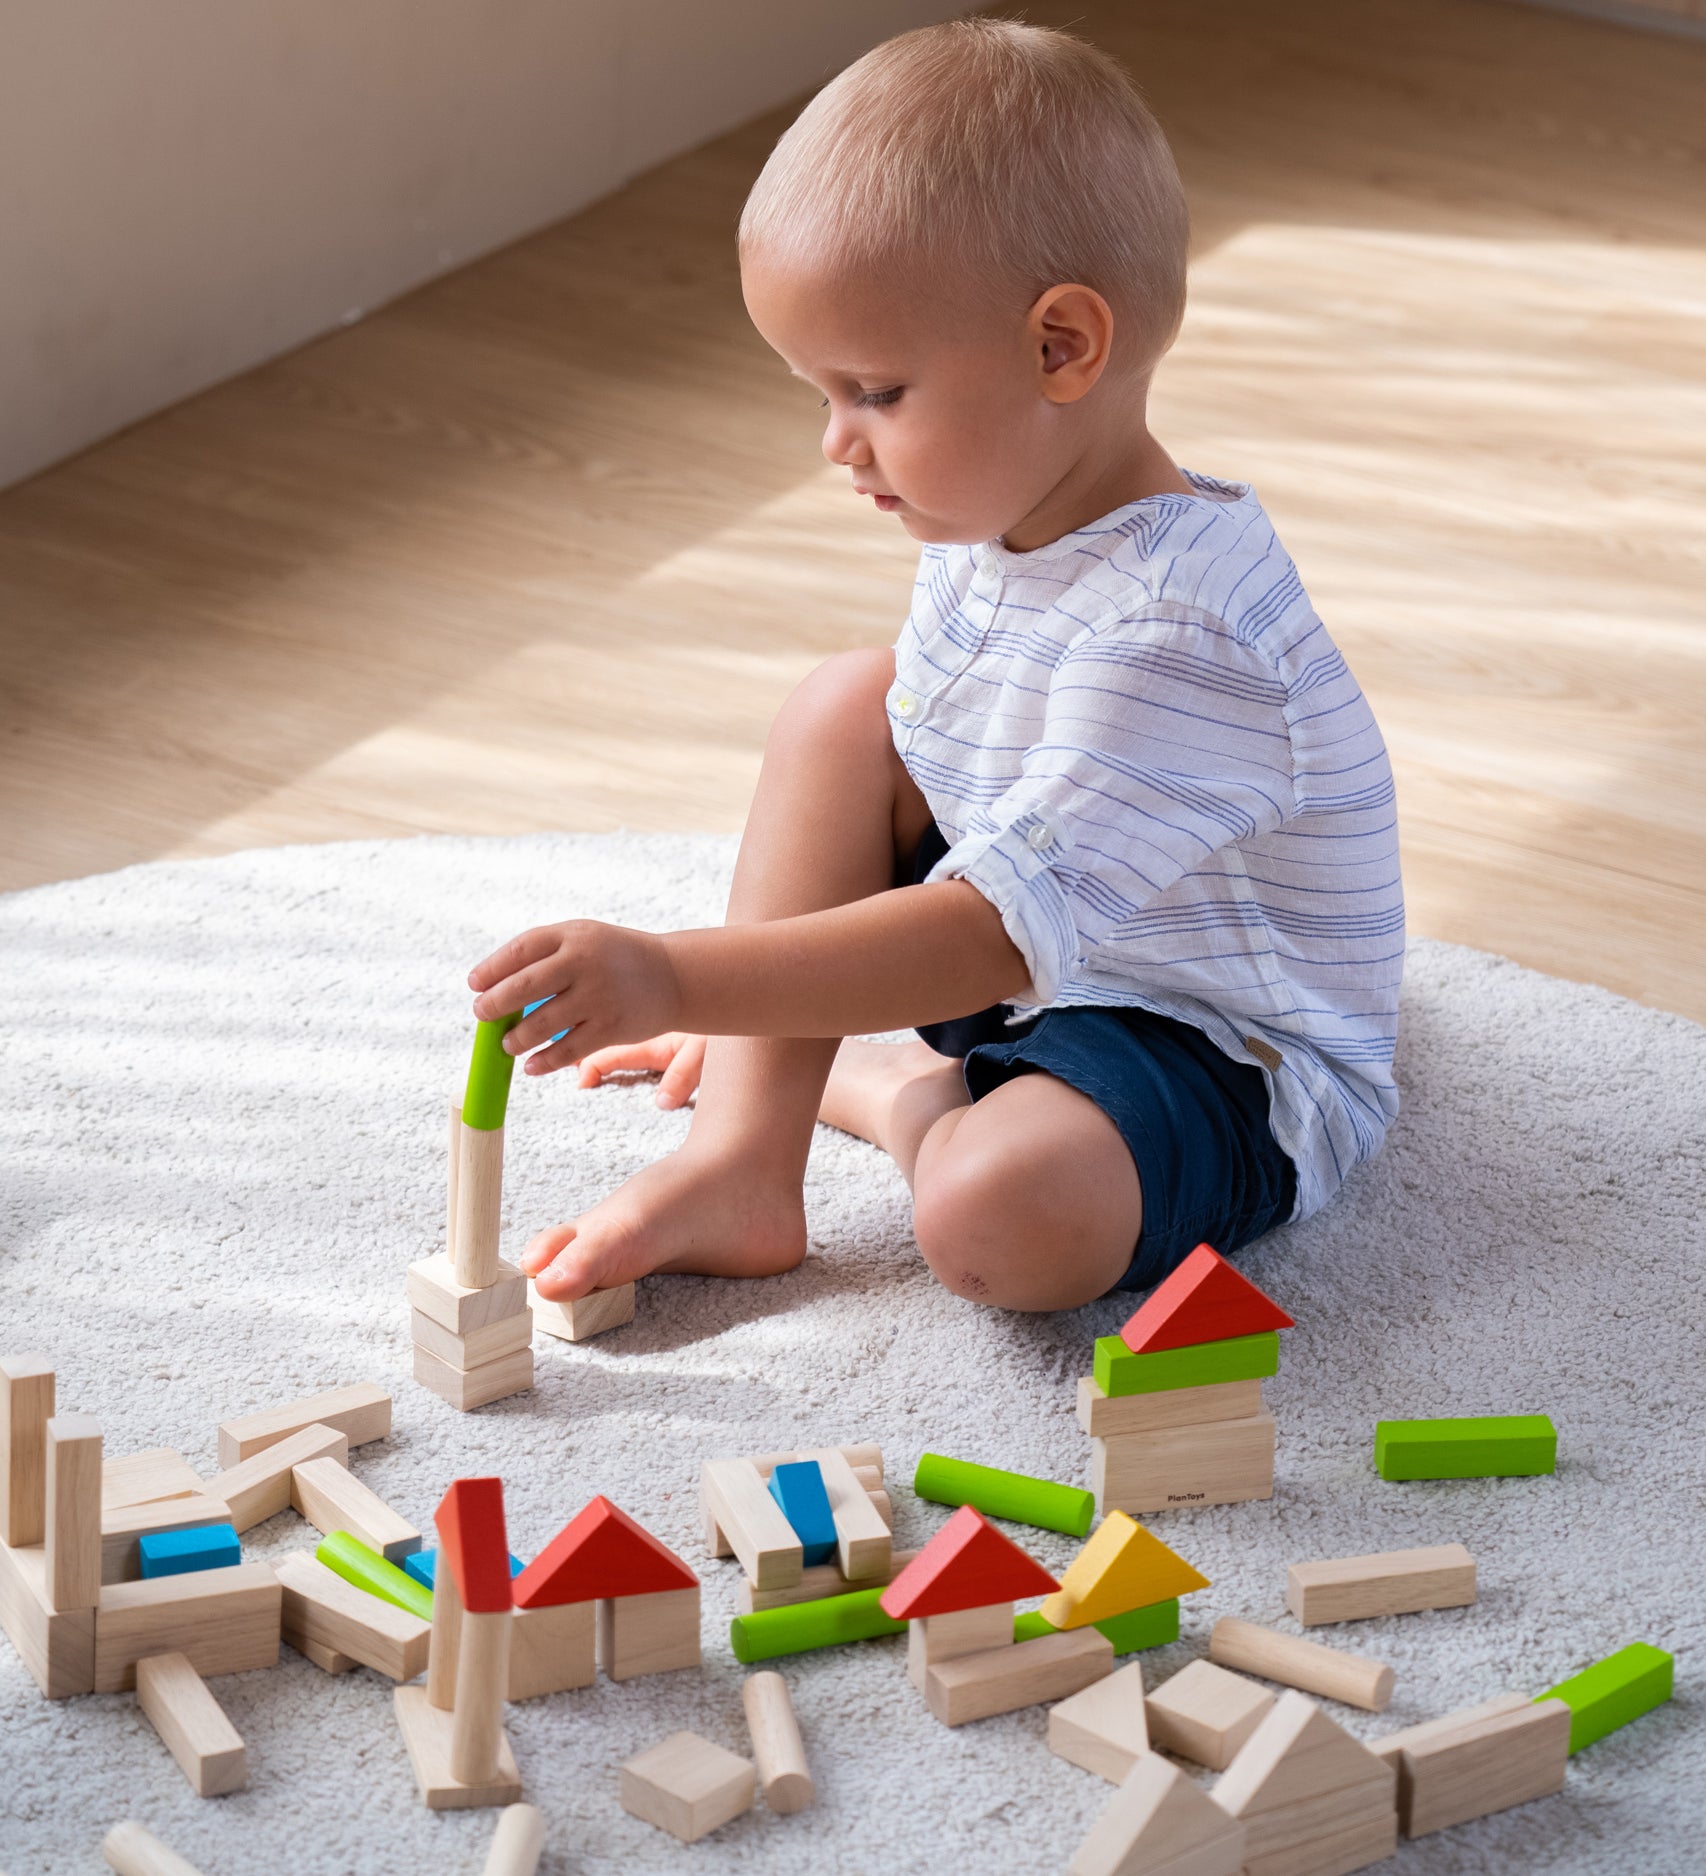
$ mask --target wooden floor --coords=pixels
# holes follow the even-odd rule
[[[905,612],[916,547],[821,461],[817,408],[746,323],[731,244],[734,217],[786,111],[676,161],[580,216],[0,496],[0,885],[17,887],[149,859],[270,843],[443,830],[738,829],[771,712],[806,668],[835,648],[891,641]],[[1396,757],[1412,926],[1706,1019],[1706,465],[1706,45],[1491,0],[1077,1],[1024,10],[1080,29],[1130,60],[1176,145],[1197,218],[1191,313],[1158,387],[1155,427],[1182,462],[1256,484],[1377,711]]]

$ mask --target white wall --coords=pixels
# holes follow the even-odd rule
[[[633,175],[817,84],[881,38],[962,9],[940,0],[273,0],[0,0],[0,486],[606,194]]]

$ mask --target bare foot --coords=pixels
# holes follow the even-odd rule
[[[855,1038],[844,1039],[835,1057],[820,1106],[820,1121],[867,1140],[891,1154],[909,1178],[922,1134],[944,1113],[969,1104],[959,1060],[943,1056],[921,1041],[899,1044],[874,1043]]]
[[[537,1279],[538,1293],[549,1300],[571,1300],[660,1271],[754,1277],[780,1274],[801,1262],[807,1244],[800,1184],[763,1167],[689,1144],[639,1173],[576,1220],[537,1233],[521,1256],[521,1268]]]

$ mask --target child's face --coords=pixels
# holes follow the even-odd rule
[[[980,319],[920,287],[782,270],[751,258],[742,268],[743,293],[755,327],[792,370],[824,395],[824,457],[849,469],[854,488],[898,519],[917,541],[975,543],[998,537],[1031,513],[1070,468],[1074,438],[1066,408],[1045,394],[1042,356],[1022,310]]]

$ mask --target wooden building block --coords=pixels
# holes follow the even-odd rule
[[[192,1495],[109,1509],[102,1514],[100,1526],[100,1578],[103,1586],[142,1579],[141,1540],[144,1536],[223,1525],[235,1527],[228,1504],[218,1497]]]
[[[700,1609],[701,1593],[696,1582],[692,1587],[598,1601],[597,1607],[597,1649],[599,1665],[612,1681],[701,1665]]]
[[[926,1670],[925,1698],[932,1715],[950,1727],[1028,1706],[1061,1699],[1112,1672],[1113,1646],[1093,1628],[1065,1632],[954,1659]]]
[[[316,1423],[284,1438],[217,1475],[206,1487],[207,1496],[227,1503],[230,1521],[239,1534],[291,1507],[293,1467],[319,1459],[329,1459],[347,1468],[349,1448],[348,1436],[339,1429]]]
[[[534,1375],[533,1351],[530,1344],[465,1371],[454,1367],[417,1344],[413,1350],[413,1378],[460,1411],[469,1411],[532,1388]]]
[[[346,1530],[392,1563],[421,1547],[421,1534],[335,1458],[329,1455],[299,1463],[292,1468],[291,1503],[302,1517],[324,1534]]]
[[[1089,1626],[1139,1607],[1147,1607],[1210,1586],[1208,1579],[1127,1514],[1116,1510],[1109,1513],[1062,1576],[1058,1590],[1044,1602],[1040,1614],[1057,1630]]]
[[[743,1703],[753,1744],[759,1783],[770,1811],[782,1815],[794,1815],[815,1804],[815,1787],[805,1755],[803,1743],[785,1680],[775,1671],[763,1671],[747,1676],[742,1687]]]
[[[701,1504],[711,1548],[717,1555],[717,1541],[727,1542],[755,1589],[766,1590],[798,1584],[803,1570],[803,1547],[780,1507],[775,1503],[757,1469],[745,1459],[712,1460],[703,1463],[701,1482]]]
[[[1179,1599],[1174,1599],[1135,1609],[1091,1625],[1109,1640],[1117,1656],[1166,1645],[1179,1639]],[[1038,1610],[1017,1615],[1014,1622],[1014,1640],[1023,1641],[1058,1632]]]
[[[1157,1687],[1147,1698],[1148,1726],[1152,1744],[1213,1770],[1224,1770],[1275,1703],[1275,1696],[1252,1681],[1199,1658]]]
[[[635,1286],[632,1282],[593,1292],[582,1298],[560,1301],[540,1297],[531,1280],[528,1285],[528,1300],[535,1328],[555,1338],[571,1342],[585,1341],[630,1322],[636,1313]]]
[[[435,1585],[430,1631],[426,1691],[428,1700],[434,1707],[447,1712],[453,1709],[459,1664],[461,1626],[463,1611],[456,1573],[447,1565]]]
[[[139,1537],[140,1577],[144,1580],[232,1567],[242,1562],[238,1536],[229,1523],[148,1533]]]
[[[602,1494],[589,1502],[515,1579],[512,1594],[518,1607],[535,1607],[553,1603],[654,1594],[697,1588],[698,1578],[676,1554]]]
[[[94,1692],[113,1692],[134,1689],[136,1661],[151,1655],[181,1651],[204,1678],[276,1664],[281,1634],[281,1591],[273,1572],[266,1564],[252,1562],[222,1569],[103,1587],[96,1622]]]
[[[433,1592],[414,1577],[390,1562],[350,1532],[340,1530],[327,1534],[315,1548],[315,1559],[356,1587],[426,1620],[432,1620]]]
[[[1473,1604],[1476,1599],[1476,1563],[1461,1543],[1290,1565],[1285,1599],[1289,1611],[1304,1627],[1395,1614]]]
[[[1563,1700],[1573,1713],[1570,1744],[1571,1755],[1672,1697],[1675,1659],[1669,1654],[1646,1643],[1634,1643],[1565,1681],[1538,1698]]]
[[[409,1681],[426,1668],[431,1627],[426,1621],[355,1587],[307,1553],[294,1553],[277,1563],[276,1575],[283,1594],[282,1623],[284,1637],[299,1648],[304,1639],[353,1659],[396,1681]]]
[[[1377,1421],[1374,1462],[1381,1478],[1394,1481],[1543,1475],[1555,1472],[1557,1436],[1553,1424],[1545,1414],[1483,1417]]]
[[[1131,1662],[1049,1709],[1047,1743],[1050,1752],[1115,1784],[1123,1782],[1138,1759],[1149,1750],[1142,1663]]]
[[[921,1499],[956,1506],[970,1503],[987,1516],[1023,1523],[1081,1538],[1088,1534],[1094,1515],[1093,1495],[1085,1489],[926,1451],[920,1456],[914,1473],[913,1492]]]
[[[517,1803],[523,1790],[508,1737],[500,1732],[496,1768],[490,1780],[471,1784],[455,1778],[451,1765],[454,1712],[431,1704],[425,1686],[405,1685],[394,1689],[394,1709],[421,1796],[427,1807],[434,1810],[483,1808]]]
[[[139,1705],[199,1796],[210,1797],[241,1789],[247,1781],[246,1751],[243,1740],[187,1656],[176,1652],[143,1658],[136,1663],[136,1682]]]
[[[970,1505],[960,1507],[881,1594],[881,1607],[890,1618],[903,1619],[950,1613],[993,1603],[1010,1603],[1059,1588],[1054,1578]]]
[[[818,1463],[837,1535],[837,1554],[842,1574],[851,1582],[863,1584],[884,1580],[889,1573],[892,1541],[888,1524],[856,1477],[850,1462],[838,1448],[802,1452],[801,1459]]]
[[[737,1611],[742,1614],[843,1595],[872,1584],[851,1585],[841,1574],[838,1563],[832,1563],[804,1570],[798,1583],[780,1589],[756,1590],[744,1576],[736,1583],[735,1594]],[[914,1550],[896,1550],[891,1553],[890,1582],[919,1553]]]
[[[509,1669],[506,1698],[512,1702],[591,1685],[596,1675],[595,1635],[597,1603],[589,1601],[515,1610],[511,1633]]]
[[[407,1275],[406,1294],[410,1307],[453,1335],[467,1336],[498,1323],[527,1315],[529,1281],[515,1265],[500,1260],[492,1283],[478,1288],[459,1282],[448,1254],[439,1254],[410,1265]]]
[[[122,1457],[104,1459],[102,1470],[102,1511],[194,1495],[208,1495],[208,1488],[182,1455],[169,1449],[153,1449]]]
[[[1246,1419],[1195,1424],[1107,1440],[1092,1440],[1091,1483],[1101,1515],[1116,1510],[1135,1513],[1182,1507],[1244,1502],[1272,1497],[1276,1429],[1273,1414],[1264,1412]]]
[[[1080,1377],[1077,1386],[1077,1418],[1085,1434],[1104,1439],[1215,1420],[1248,1418],[1263,1411],[1262,1380],[1254,1379],[1164,1390],[1155,1393],[1108,1396],[1091,1376]]]
[[[104,1859],[119,1876],[201,1876],[197,1869],[139,1823],[127,1820],[114,1825],[106,1834],[102,1846]]]
[[[456,1168],[456,1217],[450,1253],[457,1281],[470,1288],[488,1287],[498,1276],[504,1148],[504,1128],[486,1129],[470,1127],[464,1119],[459,1132]]]
[[[772,1469],[767,1487],[801,1543],[805,1570],[821,1567],[838,1555],[838,1536],[820,1465],[815,1460],[782,1462]]]
[[[92,1607],[98,1603],[102,1579],[101,1500],[102,1436],[99,1421],[89,1415],[55,1415],[46,1424],[47,1479],[45,1508],[48,1598],[55,1611]]]
[[[0,1541],[17,1549],[43,1543],[46,1530],[46,1427],[55,1410],[55,1374],[45,1356],[24,1354],[0,1359]]]
[[[58,1699],[93,1691],[94,1681],[96,1611],[91,1607],[56,1613],[48,1601],[46,1549],[40,1544],[18,1547],[0,1544],[0,1622],[31,1676],[48,1699]]]
[[[1216,1664],[1258,1675],[1370,1711],[1382,1711],[1390,1703],[1395,1685],[1395,1673],[1388,1664],[1289,1636],[1237,1618],[1225,1617],[1216,1622],[1210,1638],[1210,1660]]]
[[[464,1608],[460,1624],[457,1678],[452,1714],[450,1770],[455,1781],[465,1786],[483,1786],[498,1776],[504,1744],[503,1707],[507,1682],[512,1611],[507,1601],[501,1609]]]
[[[622,1765],[619,1792],[622,1809],[688,1843],[695,1842],[753,1807],[758,1773],[751,1762],[688,1731],[671,1735]]]
[[[502,1811],[482,1869],[482,1876],[535,1876],[546,1838],[546,1826],[543,1814],[533,1805],[515,1802]]]
[[[1400,1809],[1404,1802],[1402,1756],[1404,1748],[1455,1733],[1483,1719],[1525,1708],[1533,1703],[1531,1697],[1525,1694],[1511,1692],[1498,1695],[1474,1706],[1407,1727],[1369,1742],[1369,1749],[1384,1762],[1392,1764],[1398,1769]]]
[[[1279,1356],[1278,1332],[1270,1332],[1142,1354],[1132,1352],[1118,1335],[1098,1338],[1094,1347],[1093,1373],[1096,1384],[1109,1398],[1265,1378],[1277,1372]]]
[[[1404,1747],[1402,1821],[1406,1835],[1416,1837],[1562,1790],[1569,1756],[1570,1710],[1561,1700],[1544,1700],[1521,1709],[1479,1719],[1456,1731]]]
[[[729,1640],[734,1657],[743,1664],[905,1632],[907,1622],[889,1617],[880,1606],[881,1588],[873,1587],[803,1604],[773,1608],[735,1617],[730,1623]]]
[[[921,1693],[925,1690],[927,1671],[931,1666],[969,1654],[983,1653],[1013,1643],[1013,1603],[996,1602],[963,1610],[911,1619],[908,1624],[908,1677]]]
[[[372,1383],[358,1383],[221,1423],[218,1432],[218,1453],[221,1469],[229,1469],[262,1450],[318,1423],[343,1433],[352,1447],[385,1437],[391,1432],[392,1396]]]
[[[1292,1318],[1206,1243],[1198,1246],[1158,1285],[1120,1331],[1120,1337],[1134,1353],[1143,1354],[1276,1331],[1294,1326]]]
[[[836,1447],[857,1473],[875,1472],[876,1478],[861,1481],[869,1485],[881,1485],[884,1465],[880,1446],[875,1443],[854,1443]],[[741,1456],[767,1480],[775,1465],[781,1463],[798,1462],[809,1455],[803,1452],[782,1452]]]
[[[530,1346],[532,1339],[532,1317],[526,1312],[460,1335],[446,1329],[420,1311],[411,1311],[411,1336],[414,1343],[451,1367],[466,1372]]]
[[[294,1650],[324,1672],[334,1675],[346,1673],[364,1664],[299,1633],[283,1635]]]
[[[1152,1752],[1141,1754],[1069,1863],[1069,1876],[1238,1876],[1244,1866],[1245,1826],[1222,1811],[1178,1768]]]

